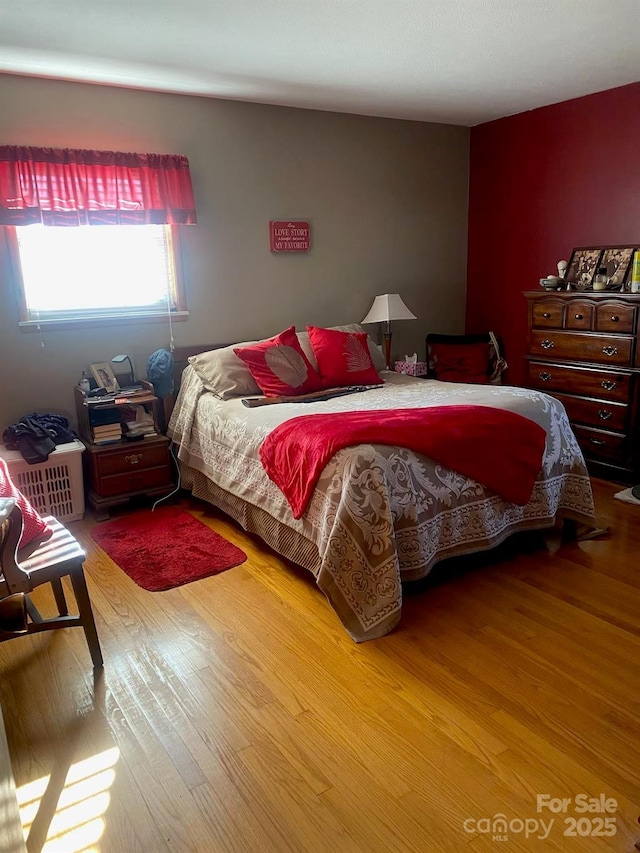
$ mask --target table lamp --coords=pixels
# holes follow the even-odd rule
[[[376,296],[370,310],[362,321],[362,324],[384,322],[385,353],[386,369],[390,369],[391,336],[392,338],[391,324],[392,320],[413,319],[418,319],[407,307],[399,295],[395,293]]]
[[[126,387],[131,390],[138,389],[142,387],[139,383],[136,383],[134,374],[134,370],[132,362],[130,357],[126,354],[120,354],[115,356],[111,358],[112,363],[120,364],[128,360],[130,372],[130,384]],[[125,389],[119,389],[122,390],[127,390]]]

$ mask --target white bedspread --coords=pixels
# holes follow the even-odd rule
[[[562,405],[549,395],[521,388],[443,383],[384,372],[385,384],[377,389],[321,402],[272,405],[249,409],[238,399],[222,401],[204,389],[190,366],[184,372],[181,390],[168,428],[182,463],[203,474],[225,491],[260,508],[314,544],[319,556],[313,573],[352,637],[358,642],[386,634],[399,620],[402,601],[401,581],[424,577],[436,562],[446,557],[483,550],[497,544],[516,530],[550,527],[558,515],[589,524],[594,514],[591,485],[584,461]],[[476,482],[407,449],[376,445],[361,445],[340,450],[327,465],[304,515],[297,521],[281,492],[266,476],[257,452],[263,439],[276,425],[289,418],[313,413],[455,405],[493,406],[514,411],[539,423],[547,433],[543,467],[527,506],[511,505]]]

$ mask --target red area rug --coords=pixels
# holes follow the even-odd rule
[[[161,507],[154,511],[145,510],[96,525],[91,532],[92,537],[118,566],[141,587],[150,591],[162,591],[213,575],[240,564],[247,559],[246,554],[239,548],[183,510],[173,507]]]

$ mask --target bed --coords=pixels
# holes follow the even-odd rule
[[[442,559],[490,549],[515,532],[552,527],[561,518],[591,526],[594,516],[592,490],[584,460],[561,403],[546,394],[524,388],[439,382],[384,371],[381,387],[317,402],[289,403],[248,408],[239,396],[224,400],[207,390],[191,364],[184,371],[167,431],[176,446],[183,486],[232,517],[245,529],[260,536],[273,550],[310,571],[351,637],[358,642],[380,637],[392,630],[401,618],[403,583],[423,578]],[[509,410],[533,420],[547,432],[542,467],[526,505],[509,503],[483,485],[407,448],[370,444],[347,447],[336,453],[325,467],[304,513],[297,519],[279,489],[267,476],[258,453],[265,438],[283,421],[303,415],[397,408],[409,408],[475,405]]]

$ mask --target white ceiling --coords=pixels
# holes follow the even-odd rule
[[[640,0],[0,0],[0,72],[300,107],[473,126],[481,122],[640,80]]]

